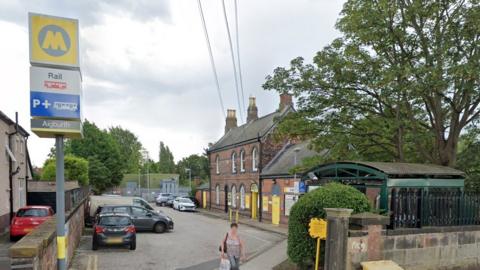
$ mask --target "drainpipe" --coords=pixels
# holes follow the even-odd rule
[[[19,171],[19,167],[14,171],[12,170],[13,162],[13,161],[9,154],[9,203],[10,209],[9,213],[10,217],[10,223],[12,220],[14,215],[13,206],[13,176],[17,174]],[[11,138],[18,133],[18,112],[16,112],[15,115],[15,131],[12,133],[7,133],[8,137],[8,146],[10,150],[13,154],[11,139]]]
[[[262,220],[263,203],[262,184],[262,180],[260,176],[262,171],[262,145],[260,135],[261,134],[257,133],[257,141],[259,144],[259,162],[258,166],[259,180],[259,187],[258,185],[259,191],[259,196],[258,201],[259,199],[258,216],[258,221],[261,222]]]
[[[212,185],[211,172],[212,168],[211,167],[211,154],[208,150],[207,153],[209,164],[209,196],[208,209],[211,210],[212,198],[211,193],[212,195],[211,189]]]
[[[28,204],[28,184],[29,176],[28,171],[29,173],[28,167],[29,169],[29,166],[32,171],[33,169],[29,155],[27,144],[29,136],[26,136],[25,141],[24,148],[25,146],[25,197],[26,195],[25,200],[27,206]],[[32,180],[33,178],[33,172],[32,174]]]

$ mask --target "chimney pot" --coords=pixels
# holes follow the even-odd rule
[[[256,105],[256,98],[254,97],[250,97],[249,100],[249,105],[247,113],[247,122],[249,122],[258,119],[258,109]]]
[[[225,129],[225,134],[230,130],[238,126],[237,125],[236,111],[232,109],[228,109],[227,112],[226,122]]]
[[[292,95],[291,95],[287,93],[283,93],[281,94],[280,95],[280,99],[279,110],[282,111],[285,107],[292,106],[293,106]]]

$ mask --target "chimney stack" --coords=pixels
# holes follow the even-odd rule
[[[292,106],[293,106],[292,95],[291,95],[287,93],[283,93],[281,94],[280,95],[280,99],[279,110],[282,111],[285,107]]]
[[[258,119],[258,109],[256,105],[256,101],[255,97],[250,97],[249,100],[248,113],[247,118],[247,122],[249,122]]]
[[[225,127],[225,134],[230,130],[238,126],[237,125],[236,111],[232,109],[228,109],[227,111],[227,115]]]

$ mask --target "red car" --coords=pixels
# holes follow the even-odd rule
[[[14,240],[29,233],[30,232],[45,221],[51,216],[55,214],[52,208],[48,206],[26,206],[18,210],[13,219],[10,228],[10,239]]]

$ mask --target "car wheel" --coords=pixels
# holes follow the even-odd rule
[[[161,233],[165,232],[166,228],[165,224],[161,222],[157,222],[159,223],[156,223],[154,227],[154,231],[157,233]]]
[[[163,203],[162,201],[161,206],[163,206],[164,208],[165,204],[164,201]]]
[[[97,243],[95,236],[92,241],[92,250],[98,250],[98,241]]]
[[[136,250],[136,237],[130,244],[130,250]]]
[[[10,235],[10,242],[15,242],[17,239],[17,237]]]

